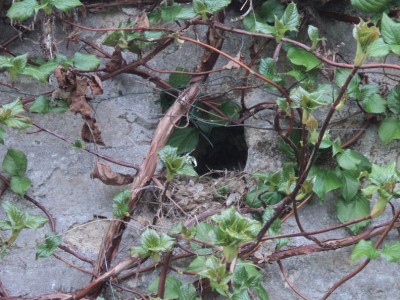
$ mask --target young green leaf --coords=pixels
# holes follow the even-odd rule
[[[7,17],[15,21],[23,21],[27,19],[35,13],[36,13],[36,10],[40,7],[36,0],[22,0],[24,1],[17,2],[13,2],[13,3],[10,8],[7,12]]]
[[[387,144],[396,139],[400,139],[400,121],[396,119],[391,118],[387,118],[383,120],[382,120],[379,126],[378,133],[379,136],[383,143]]]
[[[27,168],[27,159],[25,153],[17,149],[9,148],[3,160],[2,167],[5,172],[13,176],[21,176],[21,177],[25,175]]]
[[[400,181],[400,174],[397,168],[396,162],[393,162],[385,166],[379,166],[374,164],[373,163],[371,172],[368,177],[371,182],[371,183],[382,186],[383,188],[387,190],[387,192],[391,192],[395,185],[396,184]]]
[[[131,198],[131,192],[129,189],[125,189],[115,194],[113,198],[113,215],[118,218],[122,218],[128,216],[129,216],[129,201]]]
[[[171,276],[167,275],[166,278],[165,287],[164,298],[162,299],[180,299],[179,296],[180,290],[182,286],[182,282]],[[153,293],[157,293],[159,282],[159,277],[156,277],[150,284],[148,288],[149,291]]]
[[[390,45],[386,44],[382,38],[379,38],[371,43],[368,49],[368,56],[371,57],[383,57],[388,55],[392,49],[393,45]]]
[[[351,0],[351,2],[352,6],[361,11],[367,13],[378,13],[384,11],[385,8],[389,1],[390,0]]]
[[[322,65],[319,59],[312,54],[302,49],[296,48],[294,47],[290,47],[287,53],[287,57],[293,64],[305,67],[306,72],[307,72]]]
[[[394,243],[389,243],[384,246],[380,254],[382,256],[381,257],[390,262],[396,262],[400,261],[400,242],[392,242]]]
[[[370,212],[370,201],[366,198],[361,195],[357,194],[357,195],[350,199],[346,199],[340,198],[337,203],[337,216],[340,221],[344,223],[351,221],[355,219],[367,216]],[[366,220],[364,221],[347,226],[350,231],[355,234],[357,233],[371,221]]]
[[[359,259],[363,257],[366,257],[370,259],[374,259],[378,257],[379,253],[377,249],[375,247],[372,241],[360,240],[353,249],[351,256],[351,260],[354,262]]]
[[[36,252],[36,259],[41,258],[46,258],[52,255],[57,248],[61,243],[61,239],[60,235],[58,235],[52,232],[45,234],[45,239],[43,243],[37,245]]]
[[[12,176],[10,182],[10,187],[12,191],[13,191],[22,197],[24,196],[24,195],[31,185],[31,180],[28,178],[24,176]]]
[[[378,94],[375,94],[368,97],[364,99],[363,103],[365,111],[369,113],[373,113],[378,114],[383,113],[386,111],[386,107],[387,103],[383,97]]]
[[[300,24],[300,16],[298,12],[296,4],[292,1],[286,8],[280,20],[284,26],[287,32],[288,31],[297,31]]]
[[[316,27],[312,25],[309,25],[308,28],[308,35],[312,43],[311,47],[311,50],[315,50],[316,47],[320,41],[325,40],[319,36],[319,29]]]
[[[368,48],[374,41],[378,39],[380,34],[379,29],[375,26],[370,26],[362,20],[354,27],[353,34],[354,38],[355,38],[357,43],[357,47],[354,62],[355,65],[358,66],[362,65],[368,56]]]
[[[50,0],[49,3],[54,6],[58,9],[63,12],[67,12],[68,11],[79,6],[84,5],[78,0]]]
[[[38,113],[45,114],[51,111],[50,101],[49,97],[45,96],[38,96],[32,104],[29,109],[29,112],[34,113]]]
[[[159,151],[159,155],[160,159],[166,167],[167,171],[167,180],[172,181],[176,175],[191,176],[198,176],[192,165],[196,165],[196,161],[195,158],[188,155],[180,156],[179,157],[177,153],[178,149],[167,145]]]
[[[85,71],[93,70],[99,66],[101,62],[97,57],[96,55],[85,54],[77,52],[74,54],[73,61],[74,67],[75,67],[80,70]]]
[[[381,32],[383,39],[387,44],[392,45],[400,45],[400,23],[398,23],[394,21],[385,13],[384,12],[382,17],[381,24]]]
[[[175,243],[175,239],[163,233],[159,233],[152,229],[148,229],[141,235],[141,245],[138,247],[131,247],[131,254],[135,253],[142,257],[151,256],[154,261],[157,262],[160,260],[160,253],[169,251],[173,247]]]

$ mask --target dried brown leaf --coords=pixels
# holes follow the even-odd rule
[[[105,146],[105,144],[102,138],[100,129],[96,122],[97,121],[93,118],[86,118],[85,123],[82,128],[81,132],[81,136],[82,140],[88,143],[96,143],[94,144]]]
[[[96,75],[93,75],[89,81],[89,85],[93,96],[98,95],[104,94],[103,93],[103,88],[101,79]]]
[[[235,62],[231,60],[221,68],[229,70],[234,69],[239,69],[240,67],[240,65]],[[236,54],[235,59],[241,62],[244,62],[244,58],[240,51],[239,51],[237,55]]]
[[[109,164],[102,162],[97,162],[95,166],[91,175],[93,179],[94,178],[98,179],[104,183],[108,185],[124,185],[129,184],[133,182],[133,177],[132,175],[117,173],[118,172],[113,172]]]
[[[137,21],[136,26],[142,28],[149,28],[150,24],[149,25],[149,20],[147,14],[144,12],[141,12],[137,18]]]
[[[112,72],[118,69],[122,66],[123,62],[122,54],[121,52],[121,48],[118,46],[116,46],[114,51],[112,55],[112,57],[110,61],[106,63],[106,69],[108,72]]]

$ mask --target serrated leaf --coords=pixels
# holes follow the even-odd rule
[[[170,83],[172,87],[179,89],[181,89],[185,88],[190,81],[191,80],[191,76],[187,74],[171,73],[173,74],[170,74],[168,82]],[[184,72],[188,72],[189,70],[185,68],[180,67],[176,67],[176,71]]]
[[[0,231],[3,231],[12,230],[12,226],[10,221],[2,220],[0,218]]]
[[[28,178],[24,176],[13,176],[11,177],[10,186],[11,190],[23,197],[24,195],[31,185],[31,180]]]
[[[39,68],[31,66],[26,66],[21,73],[23,75],[29,76],[34,78],[43,83],[45,83],[48,81],[49,75],[49,74],[44,72]]]
[[[203,1],[206,6],[207,12],[211,13],[215,13],[227,7],[231,2],[231,0],[217,0],[219,1],[211,0],[203,0]]]
[[[60,235],[58,235],[52,232],[45,234],[45,239],[43,243],[37,245],[36,250],[36,259],[41,258],[46,258],[52,255],[57,248],[61,243],[61,239]]]
[[[10,202],[5,200],[2,204],[2,206],[4,213],[7,217],[12,228],[12,230],[17,230],[15,231],[22,230],[25,226],[25,216],[24,212]]]
[[[165,252],[171,249],[175,243],[175,239],[163,233],[159,233],[152,229],[148,229],[142,234],[141,239],[141,243],[144,248],[152,252]]]
[[[389,243],[384,246],[380,253],[381,257],[390,262],[396,262],[400,261],[400,242],[392,242],[394,243]]]
[[[188,271],[190,272],[194,272],[199,273],[204,270],[204,269],[206,258],[205,256],[198,256],[191,262],[187,268]]]
[[[179,128],[175,130],[174,131],[168,140],[167,145],[177,148],[177,154],[187,153],[191,152],[197,147],[199,140],[199,131],[197,128],[193,127],[187,127],[185,128]]]
[[[368,56],[373,57],[383,57],[389,54],[392,48],[392,45],[390,45],[386,44],[382,38],[380,38],[371,43],[368,49]]]
[[[103,40],[102,44],[107,46],[114,47],[118,45],[122,42],[124,37],[124,33],[121,31],[115,31],[110,34],[106,36],[107,37]]]
[[[370,201],[366,198],[358,194],[349,201],[341,198],[339,200],[337,203],[337,215],[339,220],[343,223],[345,223],[353,220],[359,218],[369,215],[370,211]],[[347,226],[350,231],[355,234],[357,233],[371,221],[366,220],[361,222]]]
[[[353,249],[351,256],[351,260],[354,262],[358,260],[363,257],[366,257],[370,259],[374,259],[378,257],[379,253],[377,249],[375,247],[372,241],[360,240]]]
[[[387,144],[396,139],[400,139],[400,121],[396,119],[391,118],[387,118],[383,120],[382,120],[379,126],[378,133],[379,136],[383,143]]]
[[[400,45],[400,23],[398,23],[394,21],[385,13],[384,12],[382,17],[381,24],[381,34],[385,42],[390,45]]]
[[[58,9],[63,12],[66,12],[72,9],[83,5],[79,0],[50,0],[50,4],[54,6]]]
[[[179,293],[181,286],[182,288],[182,283],[174,277],[168,275],[166,276],[165,287],[164,298],[162,299],[178,299],[179,297]],[[159,282],[159,277],[156,277],[151,283],[148,288],[149,291],[153,293],[157,293]]]
[[[351,0],[351,2],[352,6],[361,11],[367,13],[377,13],[381,12],[385,9],[387,4],[388,4],[389,0]]]
[[[171,4],[173,5],[167,5],[165,4],[161,6],[161,17],[164,21],[169,22],[170,22],[174,21],[178,19],[178,15],[182,12],[183,8],[181,4],[175,3]]]
[[[7,12],[7,16],[11,19],[17,21],[23,21],[27,19],[35,13],[35,8],[36,10],[39,6],[36,0],[24,0],[20,2],[14,2],[11,6]]]
[[[45,96],[38,96],[32,104],[29,109],[29,112],[34,113],[38,113],[45,114],[51,111],[50,101],[49,97]]]
[[[23,130],[21,129],[25,129],[31,126],[31,122],[28,118],[22,117],[10,117],[3,121],[4,124],[12,128]]]
[[[297,9],[297,5],[293,2],[291,2],[286,8],[280,20],[281,20],[287,31],[297,31],[298,27],[300,24],[300,16]]]
[[[375,94],[367,98],[363,101],[364,108],[366,112],[378,114],[383,113],[386,111],[386,107],[387,103],[383,97],[378,94]]]
[[[316,27],[312,25],[309,25],[308,28],[307,32],[310,39],[312,43],[311,48],[311,50],[314,50],[321,39],[319,35],[319,29]]]
[[[281,18],[285,10],[285,6],[278,0],[268,0],[263,3],[261,7],[257,10],[259,12],[260,16],[260,20],[261,20],[266,23],[273,23],[275,19],[275,17],[280,18]]]
[[[24,224],[25,228],[34,229],[38,229],[42,227],[48,222],[48,218],[43,217],[39,215],[27,213],[25,212],[24,220]]]
[[[5,172],[13,176],[24,176],[26,172],[27,168],[27,158],[24,152],[21,151],[16,149],[10,148],[7,152],[3,160],[2,167]]]
[[[181,286],[178,292],[178,299],[181,300],[194,300],[198,299],[196,289],[193,284],[186,284]]]
[[[320,66],[321,64],[320,60],[312,54],[302,49],[292,47],[288,49],[287,56],[287,57],[293,64],[305,67],[305,69],[307,72],[315,68]]]
[[[397,85],[396,87],[391,90],[387,97],[387,104],[390,111],[396,114],[399,114],[400,112],[400,85]]]
[[[385,166],[379,166],[374,164],[373,163],[371,172],[368,177],[373,184],[385,186],[388,183],[395,184],[399,182],[400,180],[400,175],[397,169],[396,161],[391,163]]]
[[[123,190],[117,193],[113,196],[113,215],[118,218],[129,216],[129,202],[131,198],[132,192],[128,189],[123,189]]]
[[[99,66],[101,62],[97,57],[96,55],[84,54],[78,52],[74,54],[73,61],[74,67],[75,67],[80,70],[85,71],[93,70]]]

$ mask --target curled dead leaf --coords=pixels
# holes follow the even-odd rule
[[[101,79],[96,75],[93,75],[89,81],[89,85],[93,96],[98,95],[104,94],[103,93],[103,88]]]
[[[104,183],[108,185],[124,185],[129,184],[133,182],[133,177],[132,175],[117,173],[118,172],[113,172],[109,164],[102,162],[97,162],[95,166],[91,175],[93,179],[94,178],[98,179]]]
[[[113,52],[111,60],[106,63],[106,69],[108,72],[112,72],[118,69],[122,66],[123,62],[122,54],[121,52],[121,48],[118,46],[116,46],[114,52]]]
[[[229,70],[234,69],[239,69],[240,67],[240,65],[235,62],[231,60],[221,68]],[[235,59],[241,62],[244,62],[244,58],[240,51],[239,51],[237,55],[236,54]]]
[[[137,21],[136,26],[142,28],[149,28],[150,25],[148,17],[146,13],[144,12],[141,12],[137,18]]]
[[[88,143],[96,143],[94,144],[105,146],[105,144],[102,138],[100,129],[96,122],[97,121],[93,118],[87,118],[82,128],[81,132],[81,136],[82,140]]]

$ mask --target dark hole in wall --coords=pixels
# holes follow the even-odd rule
[[[196,171],[201,175],[207,173],[211,170],[242,170],[245,166],[247,160],[248,150],[244,135],[244,128],[241,126],[237,126],[233,127],[217,127],[213,128],[207,140],[204,136],[200,135],[200,140],[196,150],[191,154],[196,158],[197,162]]]

